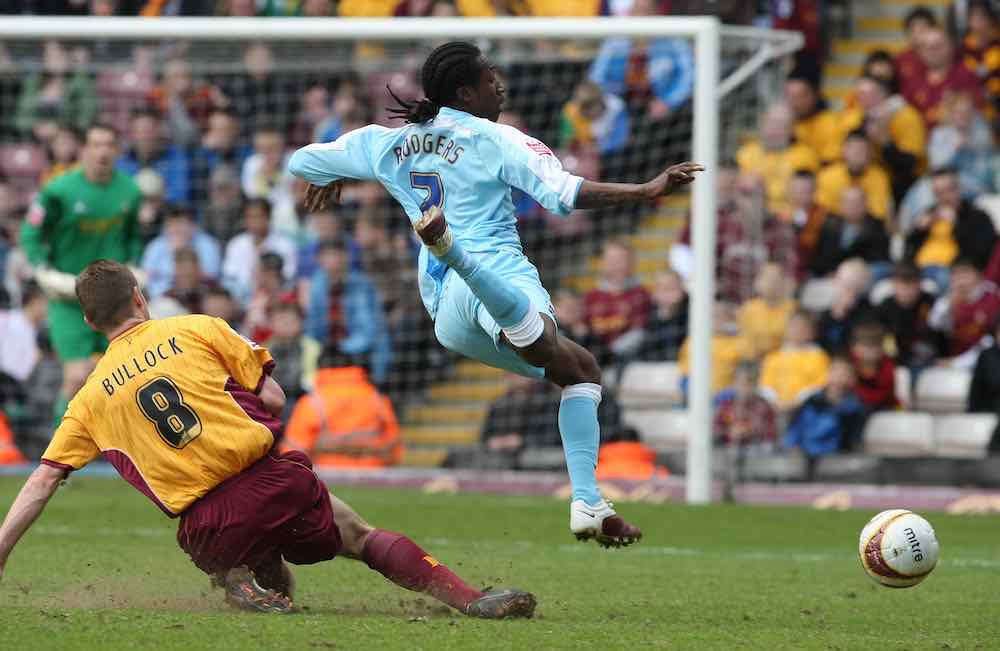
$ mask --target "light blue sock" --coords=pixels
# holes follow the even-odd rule
[[[456,271],[486,308],[489,313],[502,329],[515,328],[524,322],[532,306],[529,298],[524,292],[512,286],[497,274],[479,263],[477,259],[470,255],[455,241],[447,253],[439,259]]]
[[[596,469],[600,436],[600,429],[597,412],[601,397],[601,386],[593,383],[582,383],[564,387],[558,417],[558,422],[572,488],[572,500],[584,500],[589,505],[595,505],[602,499],[596,479]]]

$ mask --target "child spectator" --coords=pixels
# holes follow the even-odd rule
[[[818,241],[808,270],[816,276],[825,276],[833,272],[845,261],[854,258],[862,259],[871,266],[880,265],[881,274],[873,268],[874,278],[888,273],[889,253],[889,240],[884,221],[875,218],[867,211],[865,191],[860,187],[848,186],[842,191],[839,210],[826,218],[820,231]]]
[[[654,285],[652,294],[653,312],[646,329],[638,354],[639,359],[649,361],[676,361],[682,346],[687,336],[689,316],[688,312],[689,304],[683,281],[678,273],[670,271],[658,274],[654,280]]]
[[[925,367],[932,361],[936,354],[937,346],[936,338],[928,323],[930,313],[936,299],[934,295],[923,289],[919,270],[911,264],[903,262],[895,267],[892,283],[893,289],[892,294],[875,307],[876,317],[892,338],[897,364],[916,370]]]
[[[745,303],[740,310],[739,319],[740,332],[748,341],[755,359],[759,359],[781,347],[788,322],[796,307],[796,302],[789,296],[791,284],[779,265],[770,263],[762,267],[753,286],[757,297]]]
[[[623,99],[610,93],[604,93],[600,86],[589,80],[584,80],[577,86],[571,99],[562,109],[560,136],[560,148],[575,151],[580,149],[597,151],[602,154],[609,154],[621,149],[626,145],[629,135],[629,117]]]
[[[934,305],[929,318],[930,326],[939,333],[943,341],[942,348],[951,365],[958,368],[972,368],[980,350],[989,344],[987,338],[1000,311],[1000,291],[993,283],[983,280],[980,272],[974,263],[967,259],[961,258],[952,265],[950,284],[947,295],[941,296]]]
[[[789,320],[784,345],[778,350],[770,353],[764,357],[760,382],[761,390],[776,406],[780,412],[786,413],[798,406],[805,394],[820,387],[826,382],[829,360],[827,355],[815,342],[815,325],[811,315],[804,311],[796,311]]]
[[[739,331],[734,305],[723,301],[716,301],[713,316],[712,361],[712,391],[714,395],[732,384],[735,370],[740,362],[752,359],[752,351],[748,341]],[[685,389],[690,370],[690,338],[687,337],[679,353],[678,364],[684,378]]]
[[[843,160],[826,167],[817,174],[817,201],[830,212],[840,210],[840,202],[844,190],[849,187],[858,187],[864,190],[867,201],[868,213],[881,220],[889,220],[892,197],[890,177],[883,168],[873,161],[872,147],[864,131],[856,130],[847,135],[842,148]]]
[[[315,388],[296,403],[285,432],[283,448],[301,450],[311,457],[315,465],[320,467],[361,468],[379,468],[399,464],[403,451],[397,419],[391,403],[372,383],[363,367],[352,364],[349,356],[332,351],[324,351],[315,379]]]
[[[842,449],[855,449],[860,442],[864,420],[864,409],[854,390],[856,379],[851,361],[847,358],[837,356],[830,361],[828,379],[824,387],[808,396],[799,408],[792,414],[783,442],[784,447],[798,449],[805,455],[807,462],[807,479],[813,479],[819,457],[835,453]]]
[[[857,380],[856,391],[868,414],[878,411],[892,410],[900,407],[895,391],[895,365],[884,349],[885,332],[878,322],[861,323],[853,332],[850,354]]]
[[[865,293],[871,283],[871,272],[862,260],[853,259],[843,262],[837,270],[833,278],[835,294],[832,306],[820,315],[817,328],[819,345],[830,354],[845,352],[849,344],[849,337],[855,326],[870,315],[872,310]]]
[[[745,446],[759,444],[773,444],[777,439],[777,415],[773,406],[757,389],[758,379],[757,366],[751,362],[742,362],[735,369],[732,387],[719,394],[716,402],[714,424],[714,437],[717,444],[732,446]]]
[[[629,357],[637,349],[650,316],[652,305],[648,291],[639,283],[634,274],[634,255],[631,245],[623,240],[613,240],[605,245],[602,260],[602,271],[597,289],[589,291],[585,298],[585,318],[592,332],[601,337],[605,344],[617,358]]]

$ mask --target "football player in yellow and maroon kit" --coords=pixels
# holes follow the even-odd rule
[[[0,577],[13,546],[37,518],[65,475],[102,456],[118,473],[170,517],[180,517],[177,541],[197,566],[225,588],[227,601],[240,608],[270,612],[291,612],[293,579],[286,563],[307,564],[333,559],[337,554],[362,561],[402,587],[426,593],[468,615],[487,618],[530,617],[536,604],[532,594],[511,589],[482,593],[475,590],[405,536],[372,527],[330,493],[314,473],[310,459],[300,451],[279,454],[273,447],[280,433],[284,394],[269,373],[275,364],[267,350],[242,337],[221,320],[199,314],[152,321],[133,274],[121,263],[100,259],[87,266],[76,280],[76,293],[88,324],[109,337],[108,349],[82,389],[76,394],[40,463],[13,503],[0,530]]]

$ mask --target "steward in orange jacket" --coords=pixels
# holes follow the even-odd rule
[[[403,451],[399,436],[398,423],[391,403],[369,380],[365,369],[355,366],[331,368],[322,368],[316,372],[314,390],[301,398],[295,406],[285,432],[284,448],[301,450],[310,456],[316,466],[351,468],[377,468],[398,464]]]
[[[596,474],[598,480],[620,479],[625,480],[647,480],[657,477],[665,477],[670,474],[665,467],[656,465],[656,451],[639,441],[638,433],[628,428],[623,428],[613,440],[600,446],[599,459]]]

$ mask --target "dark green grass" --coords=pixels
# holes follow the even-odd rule
[[[174,542],[175,522],[165,519],[147,500],[118,480],[82,477],[60,490],[39,522],[12,555],[0,591],[0,648],[5,649],[375,649],[932,649],[1000,649],[1000,521],[996,517],[929,514],[942,544],[942,562],[924,584],[909,590],[880,589],[864,576],[855,557],[858,532],[872,513],[853,511],[838,513],[792,508],[619,505],[621,511],[644,527],[647,539],[633,549],[606,551],[571,540],[565,503],[545,498],[427,495],[398,491],[335,490],[373,524],[405,532],[475,585],[510,585],[535,591],[540,604],[534,621],[476,622],[393,586],[361,564],[343,560],[298,569],[300,615],[285,617],[251,615],[228,611]],[[21,480],[0,481],[0,508],[6,510]]]

